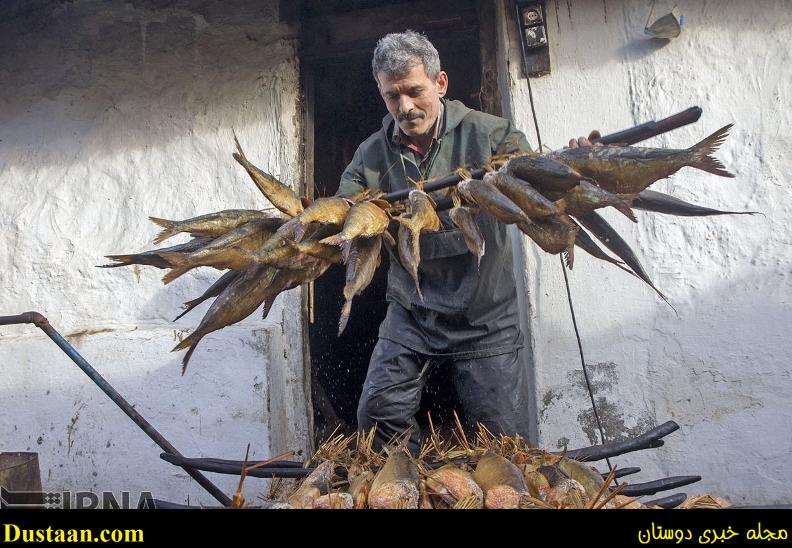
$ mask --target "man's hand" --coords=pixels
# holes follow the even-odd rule
[[[593,130],[588,137],[580,137],[577,139],[570,139],[569,144],[569,148],[587,147],[596,146],[603,146],[599,143],[593,143],[591,142],[602,137],[598,130]]]

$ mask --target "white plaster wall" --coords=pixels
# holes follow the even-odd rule
[[[257,315],[202,340],[184,377],[180,372],[181,353],[169,353],[177,338],[197,326],[208,303],[173,324],[182,302],[200,294],[220,273],[202,268],[165,287],[159,279],[165,271],[149,268],[96,269],[106,254],[148,250],[158,229],[146,219],[149,215],[178,219],[228,208],[261,208],[270,206],[231,156],[233,127],[252,162],[297,188],[299,184],[300,132],[295,30],[277,21],[277,1],[185,2],[164,3],[79,0],[72,2],[8,2],[0,24],[0,316],[36,310],[48,317],[94,367],[185,455],[241,459],[249,442],[253,460],[291,449],[305,449],[310,437],[308,396],[305,388],[298,290],[279,298],[267,321]],[[0,397],[0,451],[38,451],[45,490],[133,491],[149,491],[166,500],[212,505],[217,503],[183,471],[159,460],[160,451],[43,333],[31,326],[0,327]],[[236,477],[209,475],[229,495],[236,488]],[[246,492],[250,500],[264,488],[262,480],[249,479]]]
[[[607,439],[620,439],[672,419],[682,428],[667,438],[665,447],[613,460],[619,466],[642,466],[639,482],[673,475],[702,474],[702,482],[681,490],[690,494],[712,491],[738,504],[775,504],[792,502],[788,481],[792,474],[791,378],[789,369],[792,283],[791,188],[789,184],[792,108],[792,12],[788,1],[692,1],[679,4],[686,21],[681,37],[663,45],[648,41],[641,35],[651,2],[549,0],[547,8],[553,74],[532,81],[543,144],[558,149],[570,138],[597,128],[606,134],[699,105],[705,112],[698,123],[645,142],[645,146],[687,148],[727,123],[736,124],[717,156],[738,176],[729,180],[689,168],[651,187],[692,202],[721,209],[762,211],[767,215],[682,218],[639,212],[637,226],[611,210],[604,214],[633,247],[656,285],[668,296],[678,316],[642,282],[579,251],[570,278],[572,297]],[[540,444],[549,448],[576,447],[599,441],[585,386],[559,262],[523,238],[527,259],[524,280],[528,288],[531,337],[536,378]],[[505,53],[512,115],[534,144],[536,140],[513,20],[500,2],[501,23],[510,35]],[[668,12],[676,2],[657,0],[655,16]]]

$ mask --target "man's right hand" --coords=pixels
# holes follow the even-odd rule
[[[570,139],[569,144],[569,148],[587,147],[596,146],[603,146],[599,143],[593,143],[591,142],[602,137],[598,130],[593,130],[588,137],[580,137],[577,139]]]

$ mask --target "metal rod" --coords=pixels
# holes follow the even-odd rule
[[[160,458],[169,463],[181,466],[188,466],[195,469],[217,473],[236,475],[241,475],[243,461],[209,458],[189,458],[168,453],[161,453]],[[294,461],[277,461],[248,471],[247,476],[266,478],[276,477],[287,478],[301,478],[310,474],[315,468],[304,468],[301,462]],[[428,469],[437,469],[448,463],[447,461],[424,463]],[[347,469],[343,467],[337,467],[334,473],[340,477],[347,477]],[[451,459],[451,462],[466,462],[468,459]],[[256,464],[254,462],[249,462],[248,466]],[[375,472],[379,469],[375,467],[371,470]]]
[[[636,437],[626,441],[588,447],[555,454],[562,454],[569,458],[592,461],[643,449],[662,446],[664,442],[660,438],[680,428],[674,421],[669,421]],[[161,459],[172,464],[218,473],[240,475],[243,463],[242,461],[211,458],[190,458],[166,452],[160,455]],[[250,476],[267,478],[271,477],[300,478],[309,475],[315,468],[304,468],[300,461],[275,461],[261,467],[247,471]],[[616,478],[642,471],[637,467],[617,469]],[[444,465],[447,461],[425,462],[428,469],[438,468]],[[337,467],[335,473],[344,478],[347,472],[344,467]],[[451,460],[457,462],[471,462],[466,457]]]
[[[606,135],[594,140],[595,143],[608,144],[614,144],[618,143],[630,145],[695,122],[700,118],[703,110],[699,107],[691,107],[689,109],[660,120],[647,122],[631,128]],[[424,192],[431,192],[452,186],[462,181],[462,176],[453,174],[425,183]],[[381,198],[392,203],[407,198],[411,189],[405,189],[381,195]],[[484,169],[471,170],[471,178],[480,179],[485,173]]]
[[[452,174],[447,176],[427,182],[424,186],[424,192],[431,192],[452,186],[462,181],[462,177],[456,174]],[[407,198],[411,189],[405,189],[382,195],[380,198],[391,202],[395,202]],[[485,173],[484,169],[471,170],[471,178],[480,179]]]
[[[638,467],[629,467],[627,468],[620,468],[622,469],[616,468],[614,476],[616,479],[640,472],[642,468]],[[602,475],[604,479],[608,477],[610,473],[604,473],[600,475]]]
[[[241,466],[244,464],[249,467],[257,465],[257,461],[247,461],[245,464],[243,461],[212,458],[189,458],[181,456],[177,456],[166,453],[162,453],[159,458],[174,463],[187,464],[194,468],[198,468],[203,465],[237,466],[241,471]],[[274,468],[303,468],[303,463],[298,461],[279,460],[258,467],[259,469]]]
[[[642,504],[646,505],[659,506],[665,509],[670,509],[675,508],[684,502],[687,498],[687,493],[676,493],[678,494],[671,495],[664,497],[647,501],[643,501]]]
[[[242,461],[226,461],[219,459],[188,458],[168,453],[161,453],[160,458],[166,462],[184,467],[185,466],[200,470],[217,473],[233,475],[241,475]],[[304,468],[300,465],[296,466],[278,466],[279,462],[246,471],[248,476],[266,478],[276,477],[289,478],[302,478],[310,474],[315,468]],[[340,467],[335,470],[336,474],[342,477],[346,477],[346,469]]]
[[[38,313],[29,312],[20,315],[8,316],[0,316],[0,325],[7,325],[29,323],[36,323],[36,319],[34,315]],[[46,321],[45,317],[44,319],[45,323]]]
[[[611,144],[622,144],[631,145],[636,143],[695,122],[700,118],[703,110],[699,107],[695,106],[663,119],[655,121],[650,121],[628,129],[606,135],[594,140],[595,143],[600,143],[604,145]]]
[[[163,500],[161,499],[147,498],[142,501],[138,507],[138,509],[169,509],[195,509],[232,510],[232,507],[208,506],[186,505]],[[271,501],[264,501],[251,506],[245,505],[244,510],[265,509],[270,508],[273,504]]]
[[[660,446],[662,441],[661,438],[679,429],[679,425],[673,421],[669,421],[636,437],[629,440],[598,445],[575,450],[567,451],[564,455],[569,458],[582,461],[594,461],[623,454],[629,452]]]
[[[652,495],[658,492],[673,489],[694,483],[701,480],[701,476],[695,475],[693,476],[676,476],[653,481],[649,482],[632,484],[626,485],[623,489],[620,494],[627,496]]]
[[[175,455],[181,455],[176,448],[172,445],[110,385],[77,351],[71,344],[67,341],[52,327],[44,316],[37,312],[28,312],[20,315],[0,317],[0,325],[32,323],[41,329],[121,410],[163,450]],[[199,471],[186,466],[181,467],[217,500],[222,504],[227,506],[231,506],[231,499]]]

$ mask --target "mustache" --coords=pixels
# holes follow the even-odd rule
[[[412,121],[420,118],[424,118],[424,114],[419,112],[411,111],[407,113],[403,113],[398,115],[398,122],[405,121]]]

